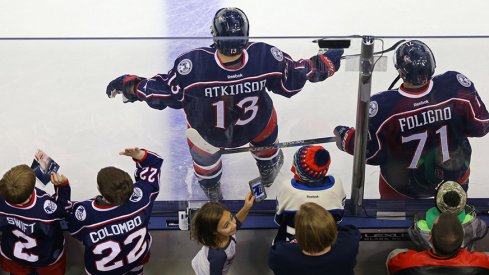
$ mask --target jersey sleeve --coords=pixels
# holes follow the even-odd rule
[[[227,256],[223,249],[209,249],[208,256],[209,265],[210,269],[210,275],[222,275],[224,266],[227,259]]]
[[[54,187],[55,191],[55,194],[53,194],[52,199],[54,200],[58,207],[57,206],[56,213],[61,217],[65,217],[68,213],[72,206],[72,202],[70,201],[71,197],[71,188],[68,181],[64,184],[60,185]]]
[[[271,60],[279,61],[277,63],[278,71],[281,71],[281,76],[277,78],[272,81],[267,82],[267,89],[275,93],[286,97],[290,97],[296,94],[301,91],[305,84],[311,71],[311,65],[309,60],[305,60],[301,59],[297,61],[293,60],[288,54],[281,52],[278,48],[273,47],[270,51],[272,56]]]
[[[153,152],[145,150],[145,156],[140,160],[135,160],[136,164],[135,178],[137,183],[144,183],[139,185],[144,188],[148,188],[150,192],[159,192],[160,176],[161,168],[163,160],[160,156]]]
[[[486,108],[484,103],[475,88],[472,83],[473,89],[466,98],[469,102],[471,108],[466,108],[466,117],[467,121],[466,128],[466,134],[471,137],[481,137],[486,135],[489,131],[489,114]]]
[[[184,95],[182,90],[176,81],[176,75],[172,69],[168,74],[158,74],[151,78],[143,80],[138,83],[136,93],[139,100],[144,101],[152,108],[162,110],[168,107],[176,109],[184,108]]]

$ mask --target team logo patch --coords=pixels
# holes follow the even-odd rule
[[[177,71],[182,75],[186,75],[190,73],[192,69],[193,66],[191,61],[189,59],[185,59],[181,61],[180,61],[178,65],[177,66]]]
[[[137,188],[134,188],[133,193],[130,198],[129,200],[133,202],[137,202],[141,200],[142,198],[143,193],[141,189],[139,187],[135,187]]]
[[[57,204],[52,201],[48,200],[47,199],[44,203],[43,207],[45,212],[48,214],[51,214],[55,212],[57,208]]]
[[[468,88],[469,87],[473,84],[472,83],[467,77],[462,74],[457,74],[457,76],[456,76],[459,83],[463,86]]]
[[[377,114],[378,110],[378,103],[375,101],[371,101],[369,105],[369,117],[373,117]]]
[[[271,50],[270,50],[273,56],[277,61],[281,62],[283,59],[283,55],[282,51],[281,51],[277,48],[276,47],[272,47]]]
[[[86,211],[84,207],[82,206],[78,206],[80,207],[77,207],[75,211],[75,215],[76,219],[78,219],[80,221],[84,221],[86,218]]]

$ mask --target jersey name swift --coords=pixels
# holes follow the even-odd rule
[[[12,217],[6,217],[7,222],[12,225],[16,226],[18,228],[22,231],[26,233],[30,234],[34,233],[34,229],[35,223],[27,224],[22,221]]]

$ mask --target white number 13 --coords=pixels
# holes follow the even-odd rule
[[[251,97],[247,97],[243,99],[236,104],[240,109],[243,109],[243,113],[247,113],[251,112],[247,118],[242,120],[243,119],[238,119],[234,125],[244,125],[248,123],[253,120],[256,116],[258,111],[258,105],[257,107],[258,98],[256,95]],[[225,110],[224,102],[222,100],[211,104],[216,107],[216,127],[224,129],[225,127],[225,114],[224,110]],[[245,107],[243,106],[248,103],[250,104]]]

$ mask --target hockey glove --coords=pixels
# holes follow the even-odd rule
[[[118,94],[122,93],[123,97],[123,103],[138,101],[139,100],[136,94],[137,84],[146,78],[139,77],[135,75],[123,75],[111,81],[107,86],[106,93],[109,98],[113,98]]]
[[[346,152],[350,153],[354,153],[348,148],[350,148],[349,144],[351,140],[351,139],[354,135],[355,131],[355,129],[350,127],[344,126],[336,126],[334,130],[334,134],[337,138],[336,144],[339,149]]]
[[[314,56],[310,58],[311,63],[312,67],[310,76],[309,77],[309,81],[315,83],[313,82],[318,82],[322,81],[331,76],[340,68],[340,63],[341,57],[345,51],[342,49],[330,49],[325,52]]]

